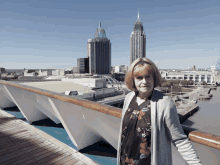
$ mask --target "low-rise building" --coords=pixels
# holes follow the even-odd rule
[[[122,73],[120,72],[126,73],[128,70],[128,66],[122,65],[118,65],[120,66],[115,66],[114,69],[113,73]]]
[[[78,73],[77,68],[78,67],[73,67],[72,70],[73,73]]]
[[[65,75],[68,74],[72,74],[72,69],[65,69]]]
[[[38,76],[47,76],[48,75],[48,71],[44,71],[40,70],[38,72]]]
[[[197,84],[201,82],[206,82],[208,84],[214,84],[215,82],[215,73],[206,71],[189,71],[175,72],[169,71],[171,72],[167,71],[160,71],[161,73],[162,78],[166,79],[167,80],[192,80]]]
[[[64,76],[65,72],[65,71],[60,69],[59,71],[58,69],[53,71],[52,70],[52,75],[55,76]]]
[[[24,76],[36,76],[36,74],[35,70],[24,70]]]

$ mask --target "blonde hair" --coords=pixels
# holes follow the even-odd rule
[[[128,89],[132,90],[133,91],[137,91],[137,89],[134,82],[134,69],[137,65],[142,64],[142,65],[146,63],[147,64],[151,66],[152,70],[152,74],[154,81],[154,88],[160,85],[160,83],[162,79],[161,75],[157,67],[156,66],[150,59],[146,58],[139,58],[135,60],[130,66],[126,75],[125,79],[125,83]]]

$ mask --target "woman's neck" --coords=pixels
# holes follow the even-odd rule
[[[141,100],[146,100],[144,101],[148,100],[148,99],[152,94],[153,91],[150,92],[146,94],[147,93],[143,93],[139,92],[137,94],[137,98],[139,98]]]

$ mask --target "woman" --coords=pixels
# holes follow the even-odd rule
[[[122,121],[120,129],[119,138],[117,158],[117,165],[124,165],[172,165],[171,141],[178,149],[178,150],[189,165],[201,165],[201,163],[187,136],[185,135],[181,125],[179,119],[175,105],[171,98],[154,89],[156,87],[161,83],[161,76],[158,69],[152,61],[146,58],[139,58],[132,63],[125,78],[125,82],[128,88],[133,91],[128,94],[125,99],[122,114]]]

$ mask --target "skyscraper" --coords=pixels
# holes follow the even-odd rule
[[[138,58],[146,57],[146,35],[143,29],[143,25],[141,21],[140,23],[139,15],[139,11],[138,13],[138,18],[134,25],[133,31],[132,31],[130,39],[130,64]]]
[[[89,70],[90,74],[110,74],[111,70],[111,45],[110,41],[106,36],[105,30],[101,28],[101,21],[98,29],[97,27],[95,34],[95,38],[93,39],[89,39],[87,43],[87,57],[89,57]]]

